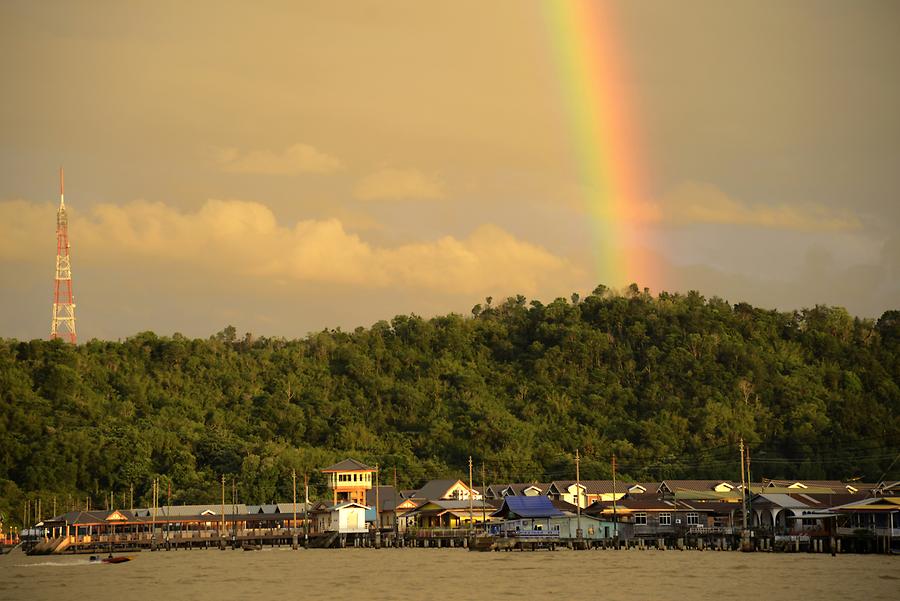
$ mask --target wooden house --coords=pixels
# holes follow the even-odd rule
[[[488,486],[484,489],[483,493],[486,499],[500,499],[504,496],[503,492],[506,490],[509,485],[507,484],[493,484]]]
[[[532,497],[507,496],[502,505],[493,513],[493,517],[505,520],[497,528],[498,532],[513,536],[522,533],[530,536],[542,533],[553,538],[568,539],[576,539],[580,536],[583,540],[600,540],[612,538],[616,528],[612,521],[584,514],[579,516],[571,511],[562,510],[555,504],[566,502],[552,500],[548,497],[541,495]],[[574,510],[574,506],[566,504]]]
[[[900,496],[880,496],[852,501],[834,506],[829,511],[835,513],[838,517],[836,534],[847,536],[858,536],[862,533],[868,533],[872,536],[879,537],[886,537],[892,544],[894,539],[900,539]]]
[[[508,496],[533,496],[544,495],[549,488],[550,484],[546,483],[511,483],[502,488],[500,498]]]
[[[611,502],[597,502],[587,508],[586,514],[609,519],[615,514],[615,519],[620,522],[630,524],[635,537],[655,539],[692,533],[698,534],[714,531],[731,532],[734,527],[735,511],[739,511],[739,506],[734,504],[688,501],[650,497],[646,498],[631,498],[627,497],[616,501],[615,505]]]
[[[485,501],[474,501],[446,500],[423,500],[418,506],[404,514],[408,528],[428,529],[433,528],[459,528],[466,527],[472,524],[481,523],[490,517],[496,508]]]
[[[627,496],[649,494],[654,495],[658,494],[659,483],[640,483],[620,481],[614,482],[610,480],[582,480],[577,483],[581,489],[581,507],[585,508],[596,502],[603,502],[621,499]],[[572,480],[553,481],[548,487],[545,494],[551,498],[565,501],[574,505],[578,496],[576,481]]]
[[[545,495],[552,499],[561,500],[574,505],[580,504],[583,509],[589,505],[586,494],[586,488],[583,482],[577,482],[574,480],[561,480],[551,482]]]
[[[548,534],[552,532],[550,522],[551,518],[563,517],[564,513],[555,507],[549,498],[543,495],[531,496],[524,496],[508,495],[503,500],[501,506],[492,513],[491,517],[503,520],[498,531],[510,534],[521,532],[533,533],[538,532],[544,532]]]
[[[405,532],[407,524],[406,514],[421,505],[422,501],[411,498],[405,498],[392,486],[380,486],[367,491],[367,499],[366,503],[370,508],[367,520],[381,530],[395,530],[399,532]],[[376,512],[376,502],[378,508]]]
[[[364,504],[366,499],[366,492],[372,488],[373,476],[375,469],[354,459],[349,458],[322,469],[322,473],[327,475],[328,481],[328,486],[332,491],[332,505],[348,502]]]
[[[632,529],[629,524],[621,523],[617,525],[610,520],[584,514],[579,517],[571,514],[550,518],[550,530],[558,533],[559,537],[563,539],[578,539],[578,529],[581,528],[581,538],[585,540],[608,540],[613,539],[618,529],[618,536],[620,540],[632,539]]]
[[[679,496],[679,493],[719,493],[717,494],[711,494],[709,498],[733,498],[736,500],[740,498],[740,483],[736,483],[726,480],[667,480],[660,483],[656,491],[658,496],[666,498],[675,498]]]
[[[481,493],[476,488],[469,488],[462,480],[446,479],[430,480],[418,490],[410,493],[408,498],[412,498],[428,500],[445,500],[468,501],[470,498],[475,501],[482,499]]]
[[[869,494],[865,492],[852,493],[841,487],[835,492],[821,492],[831,490],[821,486],[815,488],[810,484],[800,488],[764,488],[762,493],[754,494],[751,498],[751,517],[753,526],[766,532],[781,535],[830,532],[831,524],[829,520],[833,517],[832,507],[846,505],[869,498]],[[771,490],[775,490],[783,492],[767,492]],[[808,492],[812,490],[819,492]]]

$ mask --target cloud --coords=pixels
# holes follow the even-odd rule
[[[363,178],[357,185],[354,191],[355,197],[362,200],[400,200],[423,199],[438,199],[444,197],[444,189],[441,182],[418,171],[411,169],[383,168]]]
[[[707,296],[718,295],[732,302],[748,302],[760,307],[790,310],[822,304],[844,306],[854,315],[876,318],[886,310],[896,308],[900,302],[900,283],[891,277],[894,266],[887,252],[870,262],[841,265],[831,251],[812,249],[806,253],[803,262],[787,274],[771,276],[736,272],[701,264],[683,265],[666,264],[665,271],[667,281],[661,288],[673,291],[699,290]],[[898,237],[885,242],[885,252],[893,245],[897,246]]]
[[[268,150],[253,150],[242,154],[235,148],[218,148],[214,149],[215,158],[221,169],[227,172],[278,175],[292,175],[302,173],[331,173],[340,169],[342,165],[340,160],[319,150],[312,146],[300,142],[285,149],[281,153]]]
[[[765,228],[804,231],[816,231],[833,232],[858,230],[862,227],[859,219],[848,211],[837,211],[816,203],[804,203],[771,205],[759,203],[753,204],[731,197],[717,187],[708,183],[686,182],[673,189],[658,202],[635,203],[632,215],[635,221],[677,224],[694,223],[742,225]]]
[[[86,215],[70,214],[70,230],[75,268],[88,264],[95,268],[119,268],[141,278],[137,264],[170,271],[173,277],[211,278],[245,282],[249,278],[258,283],[322,283],[348,285],[369,289],[400,287],[412,290],[473,295],[499,290],[529,294],[543,290],[573,287],[585,276],[579,267],[539,246],[520,239],[492,224],[479,225],[465,238],[446,236],[430,241],[392,246],[376,246],[347,231],[339,219],[302,220],[287,228],[279,224],[271,210],[261,203],[236,200],[208,200],[197,212],[184,212],[160,202],[133,201],[123,205],[97,204]],[[47,248],[53,247],[54,206],[13,200],[0,203],[0,261],[45,261]]]

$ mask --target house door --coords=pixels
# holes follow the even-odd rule
[[[356,509],[347,509],[347,519],[346,523],[348,529],[359,529],[359,511]]]

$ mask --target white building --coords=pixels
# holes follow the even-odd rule
[[[368,529],[366,522],[366,511],[370,508],[360,503],[350,501],[329,507],[326,511],[318,512],[316,518],[317,532],[332,532],[336,531],[342,534],[357,533],[366,533]]]

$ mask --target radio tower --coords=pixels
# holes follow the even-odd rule
[[[54,302],[52,312],[50,339],[61,338],[75,345],[76,339],[75,304],[73,295],[69,249],[67,214],[64,202],[64,171],[60,167],[60,203],[57,214],[57,246]]]

